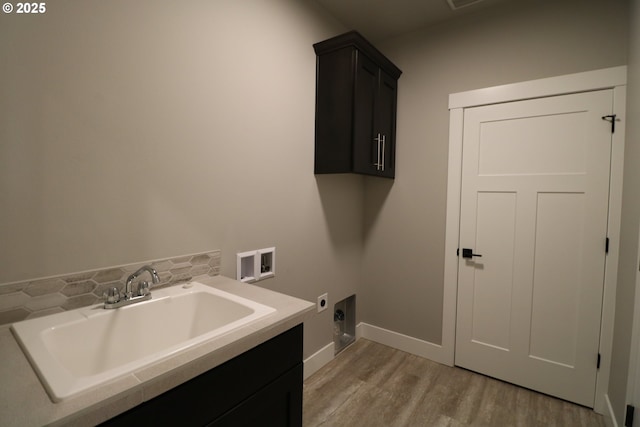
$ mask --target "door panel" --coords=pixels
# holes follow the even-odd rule
[[[583,228],[584,194],[576,193],[538,193],[532,301],[532,309],[530,339],[530,356],[552,363],[573,367],[575,363],[576,340],[579,330],[578,320],[580,316],[578,312],[582,277],[581,255]]]
[[[611,140],[610,126],[600,118],[612,112],[612,92],[608,90],[492,105],[466,109],[464,115],[463,156],[460,228],[460,248],[471,248],[483,257],[459,260],[459,274],[455,361],[457,365],[588,406],[593,406],[604,271]]]
[[[584,135],[585,121],[590,119],[587,111],[580,111],[561,114],[526,117],[484,122],[480,126],[479,175],[515,175],[584,173],[586,165]],[[517,141],[512,137],[517,134]]]
[[[483,257],[475,262],[474,274],[473,317],[473,326],[472,337],[473,341],[504,350],[510,349],[509,328],[511,321],[511,287],[513,271],[513,255],[515,232],[515,212],[517,197],[515,192],[494,193],[485,192],[478,193],[477,208],[477,218],[478,230],[475,247]],[[464,261],[471,264],[475,261]]]

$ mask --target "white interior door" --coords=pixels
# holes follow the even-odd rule
[[[611,146],[611,127],[600,118],[611,113],[613,96],[611,89],[493,105],[464,109],[463,152],[455,364],[460,366],[593,408],[594,402],[605,261]],[[463,259],[462,248],[470,249],[479,256]]]

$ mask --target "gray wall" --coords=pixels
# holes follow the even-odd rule
[[[217,249],[222,250],[222,274],[234,277],[236,252],[276,246],[277,278],[259,282],[262,286],[310,300],[327,291],[332,300],[357,292],[362,249],[362,196],[362,178],[350,176],[313,177],[315,55],[311,44],[341,32],[343,28],[311,2],[295,0],[138,1],[114,0],[102,2],[77,0],[47,2],[48,12],[40,16],[0,14],[0,201],[0,283]],[[332,340],[331,314],[328,310],[307,322],[306,356]]]
[[[627,44],[627,1],[610,0],[605,7],[597,0],[507,2],[501,7],[466,16],[452,23],[405,35],[378,45],[404,72],[399,82],[396,179],[392,186],[380,180],[367,180],[365,184],[365,244],[364,248],[361,315],[362,321],[434,343],[441,343],[445,224],[449,119],[447,107],[449,93],[626,64]]]
[[[627,403],[626,394],[634,304],[636,278],[638,273],[638,238],[640,214],[640,193],[637,188],[640,181],[640,103],[640,1],[632,0],[629,16],[629,26],[630,30],[629,43],[628,68],[627,107],[625,124],[626,130],[622,220],[621,229],[621,242],[616,300],[616,311],[611,372],[610,376],[609,397],[617,419],[618,425],[622,426],[624,421],[624,411]],[[635,396],[636,401],[640,396]]]

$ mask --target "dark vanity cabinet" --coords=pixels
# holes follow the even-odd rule
[[[402,72],[380,52],[357,32],[353,31],[313,45],[317,58],[316,83],[315,162],[314,173],[319,174],[349,172],[391,178],[395,177],[395,146],[397,82]]]
[[[303,364],[302,359],[303,326],[301,324],[193,379],[106,422],[103,426],[132,426],[155,425],[231,427],[244,426],[302,427]]]

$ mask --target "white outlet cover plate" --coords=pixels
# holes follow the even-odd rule
[[[327,309],[328,307],[328,294],[326,293],[318,297],[317,302],[317,311],[318,313],[323,311]],[[324,301],[324,305],[322,305],[323,300]]]

